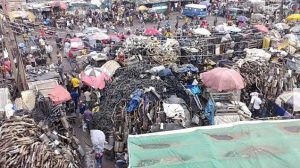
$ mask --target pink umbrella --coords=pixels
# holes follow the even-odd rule
[[[262,25],[254,25],[254,29],[255,27],[258,31],[266,33],[268,32],[268,28],[266,26]]]
[[[110,81],[111,79],[106,73],[102,72],[99,76],[95,77],[96,76],[88,76],[83,73],[81,73],[81,78],[82,82],[91,87],[95,89],[103,89],[105,86],[105,81]]]
[[[244,88],[245,86],[244,80],[243,79],[241,75],[236,71],[232,69],[224,68],[216,68],[214,69],[200,74],[200,77],[202,81],[205,86],[216,90],[218,91],[222,91],[239,90]]]
[[[157,29],[153,28],[147,28],[144,33],[145,35],[152,36],[159,35],[160,33]]]
[[[65,10],[66,8],[67,10],[68,6],[66,2],[59,1],[55,1],[50,4],[52,8],[53,7],[58,7]]]
[[[57,85],[56,87],[51,90],[49,94],[48,94],[50,99],[51,99],[54,104],[55,105],[60,104],[69,100],[71,100],[71,98],[70,94],[65,88],[60,85]]]

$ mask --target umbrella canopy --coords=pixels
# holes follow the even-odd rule
[[[158,35],[161,33],[156,29],[154,28],[147,28],[144,33],[144,34],[148,36],[152,36],[155,35],[153,36]]]
[[[200,5],[204,5],[208,7],[209,6],[212,4],[208,1],[202,1],[201,0]]]
[[[87,85],[95,89],[103,89],[105,86],[105,81],[110,81],[111,79],[106,73],[102,72],[101,74],[96,77],[94,76],[88,76],[83,73],[81,76],[81,81]]]
[[[100,75],[102,73],[100,69],[101,68],[94,67],[89,65],[89,66],[86,67],[84,71],[84,74],[88,76],[92,76],[96,77]]]
[[[107,34],[100,32],[96,32],[98,33],[94,33],[93,35],[88,36],[89,39],[96,40],[106,40],[110,38]]]
[[[295,26],[290,29],[291,32],[295,33],[299,33],[300,31],[300,24],[299,24]]]
[[[216,26],[215,30],[220,33],[226,33],[235,32],[239,32],[242,30],[240,28],[232,26],[224,25],[219,25],[217,26]]]
[[[193,33],[195,34],[209,36],[211,35],[210,31],[204,28],[196,28],[198,29],[193,29]]]
[[[238,21],[243,22],[249,21],[247,20],[249,19],[245,16],[241,16],[243,15],[237,17],[237,19]]]
[[[266,26],[262,25],[254,25],[254,29],[255,27],[258,31],[266,33],[268,32],[268,28]]]
[[[288,21],[300,21],[300,14],[293,14],[289,15],[286,19]]]
[[[107,31],[103,29],[100,29],[96,27],[88,27],[86,28],[81,32],[88,35],[98,33],[107,33]]]
[[[59,85],[58,85],[52,89],[48,95],[49,95],[49,97],[54,104],[55,105],[60,104],[67,101],[71,100],[71,98],[70,94],[63,86]]]
[[[66,8],[67,10],[68,6],[66,2],[60,1],[55,1],[50,3],[51,7],[58,7],[65,10]]]
[[[149,9],[146,7],[146,6],[142,5],[138,7],[138,11],[145,11]]]
[[[278,23],[274,25],[275,29],[280,31],[281,30],[285,30],[290,28],[290,26],[285,23]]]
[[[216,90],[218,91],[222,91],[239,90],[244,88],[245,86],[244,80],[243,79],[241,75],[236,71],[232,69],[224,68],[216,68],[214,69],[200,74],[200,77],[202,81],[205,86]]]

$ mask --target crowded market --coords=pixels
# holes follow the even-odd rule
[[[8,11],[3,9],[0,14],[1,24],[0,62],[1,70],[1,86],[0,149],[3,157],[0,162],[2,168],[21,167],[119,168],[126,167],[204,167],[208,168],[249,167],[297,167],[299,152],[292,148],[299,145],[295,139],[299,138],[300,98],[300,2],[296,0],[283,1],[271,0],[187,1],[167,0],[127,1],[93,1],[49,1],[27,2],[20,8]]]

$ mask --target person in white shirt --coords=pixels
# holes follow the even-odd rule
[[[88,90],[84,92],[85,100],[87,105],[90,106],[91,98],[91,92]]]
[[[46,52],[47,55],[50,60],[52,60],[51,54],[53,50],[52,46],[50,44],[46,44],[45,48]]]
[[[260,113],[260,108],[262,107],[260,107],[262,103],[262,102],[261,98],[260,98],[258,93],[256,92],[254,92],[249,95],[253,96],[251,98],[251,102],[250,102],[253,106],[253,108],[252,117],[255,118],[259,117]]]

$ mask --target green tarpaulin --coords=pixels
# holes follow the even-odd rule
[[[220,126],[202,127],[150,134],[129,136],[128,141],[129,158],[130,168],[138,167],[157,168],[247,168],[300,168],[300,120],[285,120],[283,121],[264,121],[243,122],[236,124]]]

